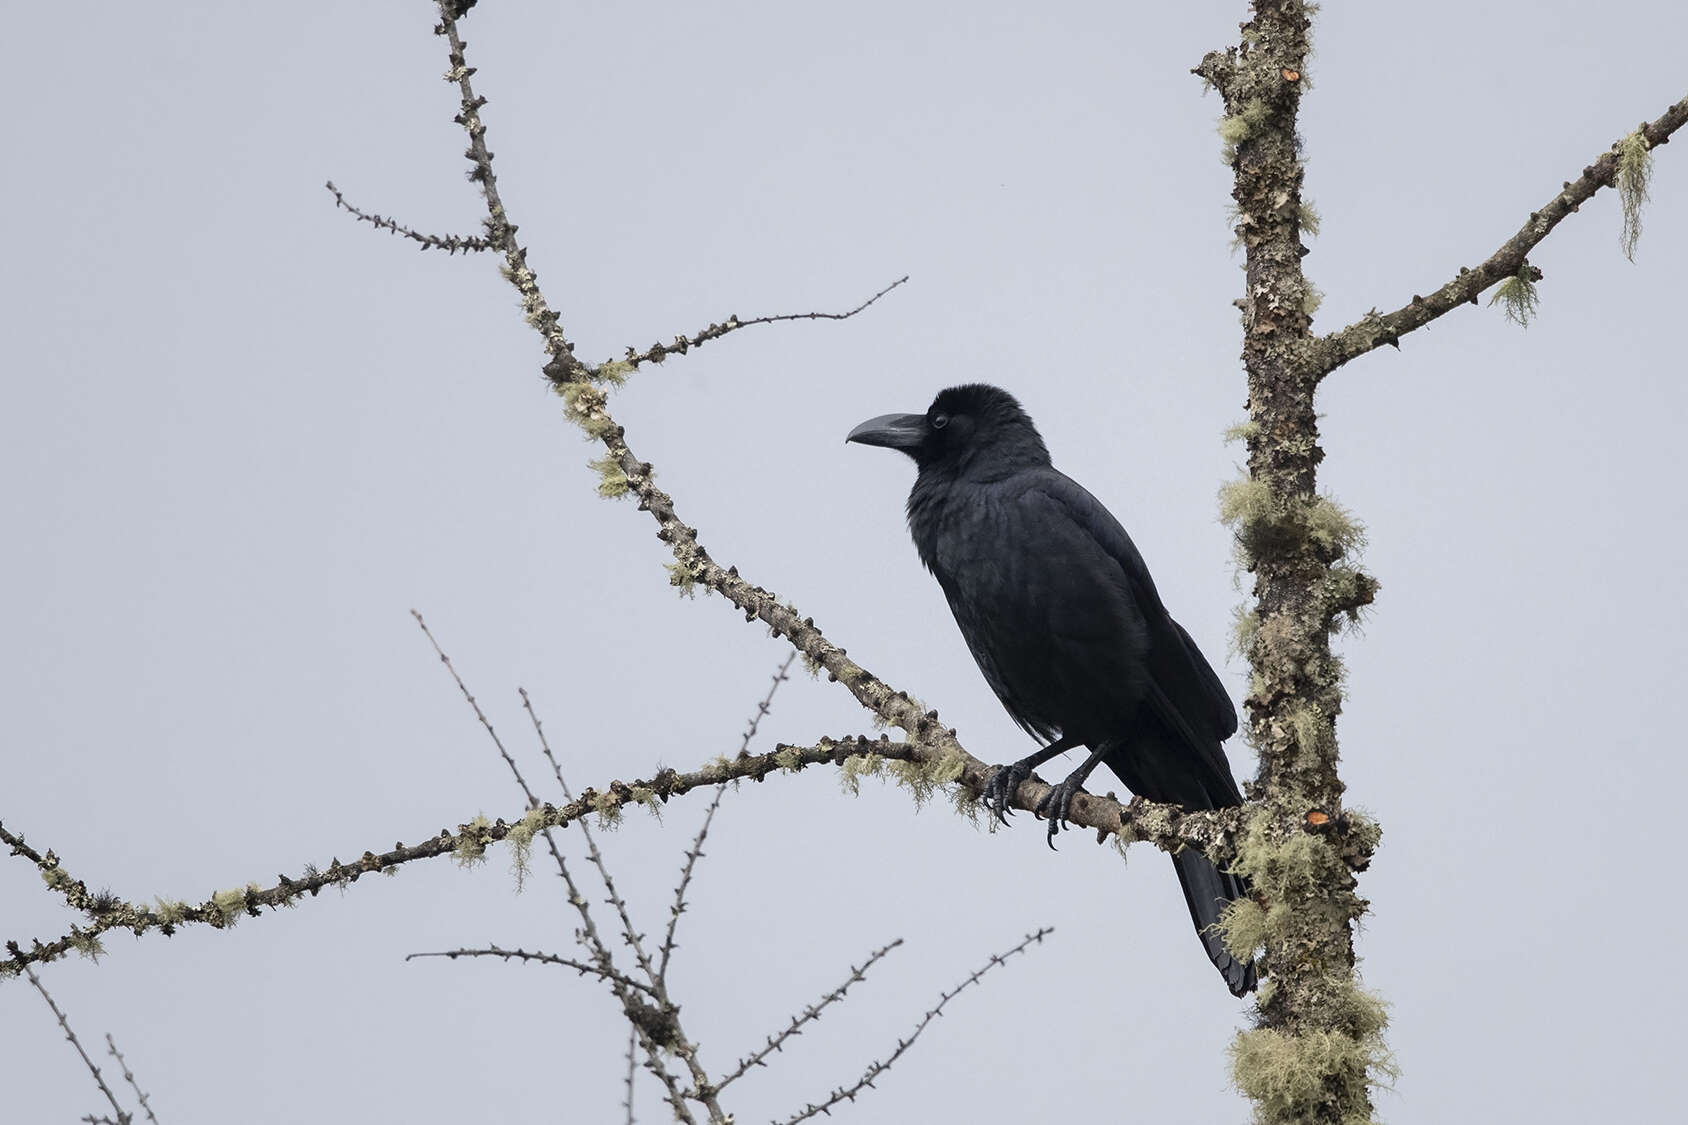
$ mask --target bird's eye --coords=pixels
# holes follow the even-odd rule
[[[931,420],[931,425],[933,429],[940,430],[946,427],[950,420],[948,415],[944,414],[937,414]]]

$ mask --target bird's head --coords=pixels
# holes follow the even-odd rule
[[[1010,393],[987,384],[967,384],[942,390],[924,414],[886,414],[865,421],[848,433],[846,441],[897,449],[912,457],[923,471],[929,469],[959,471],[981,462],[1006,471],[1050,463],[1048,452],[1031,419]]]

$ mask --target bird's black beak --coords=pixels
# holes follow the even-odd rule
[[[856,426],[846,437],[846,442],[911,451],[919,447],[928,435],[928,423],[924,414],[887,414],[870,419]]]

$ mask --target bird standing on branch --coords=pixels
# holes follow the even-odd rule
[[[1056,469],[1033,423],[1012,395],[994,386],[971,384],[943,390],[924,414],[891,414],[870,419],[849,432],[846,441],[901,450],[915,460],[919,473],[907,503],[908,523],[921,560],[938,580],[969,648],[987,681],[1018,725],[1046,746],[993,774],[985,800],[1003,821],[1018,787],[1040,764],[1071,748],[1085,747],[1091,755],[1037,805],[1051,843],[1090,771],[1104,763],[1134,794],[1200,811],[1240,805],[1243,800],[1221,746],[1238,726],[1236,709],[1211,666],[1163,605],[1144,561],[1120,523],[1085,489]],[[1172,856],[1198,935],[1232,993],[1241,996],[1256,987],[1256,966],[1231,956],[1215,926],[1226,903],[1248,895],[1248,884],[1191,848]]]

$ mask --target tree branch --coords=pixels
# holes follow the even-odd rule
[[[1526,269],[1526,255],[1546,238],[1558,224],[1604,188],[1616,184],[1620,162],[1622,140],[1583,169],[1578,179],[1566,182],[1560,192],[1527,219],[1523,226],[1475,269],[1462,268],[1454,278],[1426,297],[1415,295],[1405,306],[1385,314],[1371,313],[1354,324],[1314,340],[1305,361],[1315,378],[1321,378],[1344,364],[1384,344],[1398,346],[1400,338],[1465,303],[1475,303],[1483,290]],[[1653,122],[1642,125],[1638,130],[1650,150],[1664,144],[1688,121],[1688,97],[1684,97]]]
[[[114,1093],[105,1081],[99,1068],[89,1056],[71,1027],[65,1014],[57,1005],[53,998],[32,969],[26,967],[24,971],[31,983],[42,997],[56,1018],[67,1039],[73,1046],[89,1071],[98,1088],[115,1111],[117,1125],[129,1125],[132,1115],[121,1106]]]
[[[805,1025],[818,1019],[827,1007],[844,999],[851,986],[865,980],[866,973],[880,960],[904,943],[902,938],[898,938],[875,951],[858,967],[853,965],[846,980],[815,1003],[804,1008],[802,1012],[792,1018],[787,1027],[769,1037],[763,1047],[742,1059],[732,1072],[727,1075],[718,1083],[717,1089],[722,1090],[754,1068],[764,1066],[767,1056],[783,1049],[784,1044],[792,1038],[798,1036]]]
[[[987,963],[974,972],[954,989],[941,994],[939,1002],[919,1020],[907,1038],[899,1038],[892,1052],[885,1059],[872,1061],[859,1079],[851,1085],[837,1088],[822,1102],[809,1104],[800,1112],[787,1119],[782,1125],[796,1125],[819,1114],[830,1114],[831,1108],[844,1101],[853,1101],[865,1089],[872,1088],[876,1080],[893,1066],[914,1043],[929,1024],[941,1015],[950,1001],[978,981],[987,973],[1053,932],[1052,928],[1041,928],[1023,939],[1020,943],[1005,952],[991,955]]]
[[[440,236],[419,232],[392,219],[364,211],[347,202],[343,195],[333,182],[329,181],[324,185],[335,197],[336,206],[345,210],[359,220],[373,226],[407,238],[418,243],[422,249],[443,249],[449,254],[494,250],[494,244],[485,237],[452,235]]]
[[[690,350],[742,328],[757,325],[803,320],[845,320],[853,317],[877,302],[889,292],[909,281],[905,274],[853,308],[841,313],[815,312],[764,316],[743,320],[732,314],[723,323],[714,323],[689,337],[684,335],[677,336],[671,345],[655,344],[641,352],[629,346],[621,363],[634,370],[646,363],[660,364],[671,354],[685,355]],[[609,363],[597,369],[601,378]]]
[[[494,957],[504,961],[515,960],[533,963],[554,965],[575,970],[581,976],[590,975],[628,990],[643,993],[654,998],[655,992],[650,986],[605,966],[538,951],[527,951],[520,949],[504,949],[494,944],[484,948],[468,948],[407,954],[405,960],[436,958],[448,959]]]
[[[477,862],[492,844],[574,824],[593,814],[614,821],[630,804],[652,807],[697,790],[731,782],[756,781],[818,765],[843,767],[848,783],[865,776],[888,775],[922,801],[946,785],[964,811],[975,808],[994,769],[958,748],[946,757],[882,735],[877,740],[863,737],[827,738],[810,747],[780,744],[766,754],[722,757],[686,773],[665,769],[648,779],[609,782],[602,790],[589,787],[561,806],[544,803],[511,820],[479,818],[413,844],[399,843],[382,852],[366,851],[352,864],[333,859],[325,870],[309,864],[297,878],[281,875],[268,887],[255,883],[216,893],[198,904],[160,900],[155,908],[143,907],[109,894],[92,895],[64,871],[54,852],[42,853],[0,822],[0,842],[38,867],[49,883],[74,907],[89,913],[90,923],[51,941],[6,941],[0,977],[77,952],[98,953],[101,934],[124,929],[138,936],[156,930],[168,937],[187,924],[229,928],[244,916],[261,917],[263,909],[293,905],[327,887],[348,887],[368,873],[391,871],[408,863],[450,856],[461,862]],[[1112,797],[1080,793],[1068,818],[1071,825],[1096,831],[1099,843],[1111,837],[1123,844],[1144,840],[1168,852],[1192,846],[1222,861],[1234,852],[1248,819],[1244,808],[1193,812],[1136,798],[1123,804]],[[1020,786],[1012,807],[1032,812],[1051,788],[1035,776]],[[1314,808],[1301,816],[1306,831],[1342,837],[1345,824]],[[1359,869],[1370,853],[1361,837],[1350,863]]]

